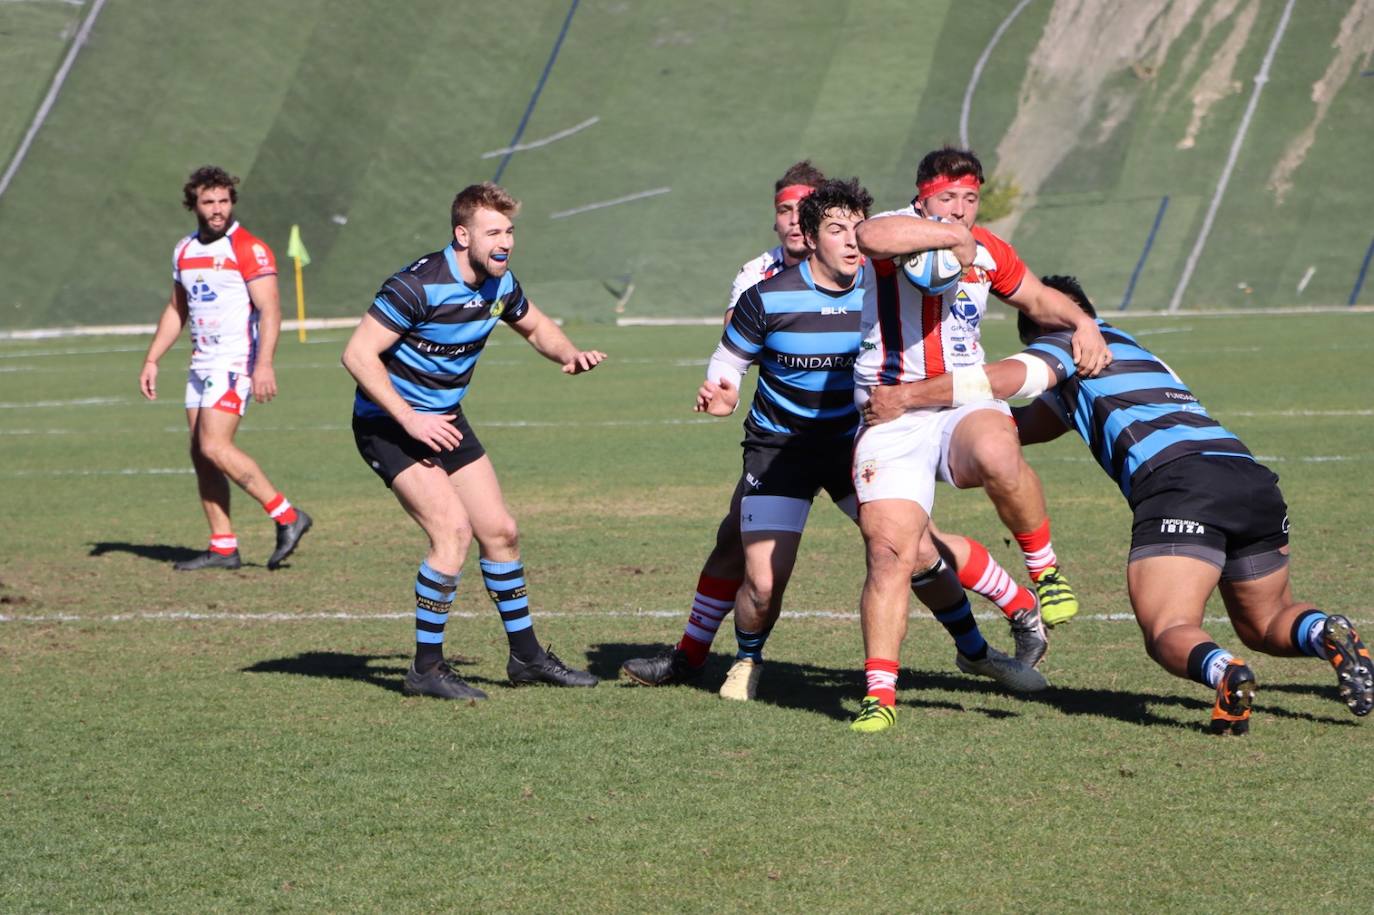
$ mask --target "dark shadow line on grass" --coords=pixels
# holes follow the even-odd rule
[[[325,651],[309,651],[293,656],[261,661],[240,670],[247,673],[276,673],[318,678],[350,680],[365,683],[400,694],[408,665],[373,666],[373,662],[410,658],[405,654],[372,655]],[[458,660],[451,660],[451,664],[458,664]]]
[[[140,544],[118,541],[102,541],[92,543],[88,556],[97,557],[112,553],[129,553],[145,559],[161,562],[174,562],[187,560],[199,555],[204,551],[181,546],[174,546],[166,544]]]

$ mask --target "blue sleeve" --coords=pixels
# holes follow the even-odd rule
[[[722,344],[737,357],[752,362],[762,349],[767,331],[766,315],[757,285],[746,290],[739,298],[732,313],[731,319],[722,336]]]
[[[522,287],[512,274],[507,273],[510,283],[511,289],[501,296],[503,307],[500,316],[503,321],[512,324],[519,321],[528,313],[530,304],[524,295]]]
[[[392,275],[382,286],[368,311],[371,316],[388,329],[403,335],[423,321],[428,305],[423,285],[410,274],[403,272]]]
[[[1055,385],[1059,384],[1076,374],[1076,367],[1072,357],[1072,333],[1068,331],[1057,331],[1037,338],[1024,352],[1029,355],[1039,358],[1047,364],[1055,378]]]

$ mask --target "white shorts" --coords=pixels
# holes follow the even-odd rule
[[[928,515],[932,512],[936,478],[954,485],[948,464],[950,441],[958,424],[973,411],[995,410],[1010,418],[1010,411],[1005,401],[987,400],[968,404],[958,408],[909,412],[892,421],[861,429],[855,443],[853,470],[855,488],[859,504],[885,499],[902,499],[919,503]]]
[[[234,372],[206,370],[191,370],[188,375],[185,397],[186,409],[213,409],[234,414],[241,417],[245,414],[252,387],[250,376]]]

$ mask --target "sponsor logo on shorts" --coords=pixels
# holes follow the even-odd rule
[[[1281,530],[1283,534],[1288,534],[1290,530],[1290,519],[1286,514],[1281,524]]]
[[[750,487],[756,489],[762,486],[762,481],[757,478],[751,473],[746,472],[745,479]]]
[[[1192,535],[1202,535],[1206,533],[1206,528],[1202,523],[1191,520],[1166,518],[1161,520],[1160,533]]]
[[[859,467],[856,477],[866,484],[871,483],[877,474],[877,465],[875,460],[866,460]]]

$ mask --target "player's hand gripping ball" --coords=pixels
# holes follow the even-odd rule
[[[938,295],[951,288],[959,281],[963,269],[951,249],[937,249],[918,252],[907,257],[902,262],[902,268],[908,280],[925,294]],[[930,217],[939,222],[938,217]]]

